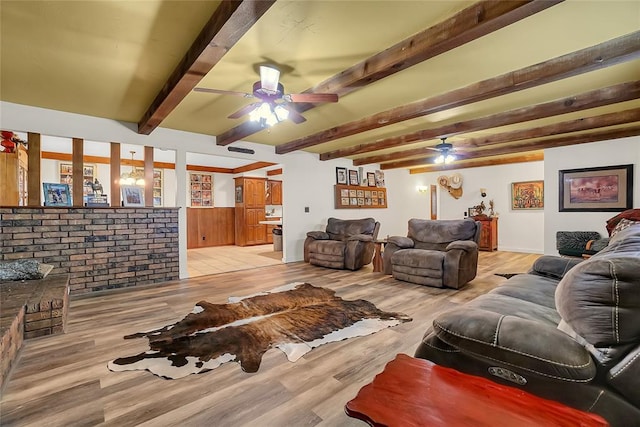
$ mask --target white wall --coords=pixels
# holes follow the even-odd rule
[[[559,212],[559,170],[630,164],[634,164],[634,176],[633,207],[640,207],[640,172],[637,168],[640,164],[640,136],[608,141],[576,145],[545,150],[545,227],[544,231],[545,239],[544,250],[545,254],[557,254],[555,243],[555,235],[557,231],[598,231],[603,237],[607,236],[605,225],[607,219],[615,216],[618,212]]]

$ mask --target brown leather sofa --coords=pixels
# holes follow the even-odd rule
[[[325,231],[314,231],[308,232],[304,245],[304,261],[314,265],[337,269],[357,270],[370,263],[371,263],[375,249],[374,241],[377,237],[380,225],[375,219],[369,218],[350,220],[345,220],[334,218],[329,218]]]
[[[474,375],[482,376],[573,407],[601,415],[613,426],[640,426],[640,224],[622,230],[610,238],[609,245],[588,259],[547,256],[540,257],[527,274],[516,275],[495,289],[447,312],[437,315],[414,355]]]
[[[457,289],[475,278],[477,272],[478,252],[478,242],[480,234],[481,223],[472,219],[456,220],[436,220],[410,219],[408,223],[408,237],[397,236],[389,237],[383,253],[384,274],[392,274],[395,279],[433,287],[445,287]]]

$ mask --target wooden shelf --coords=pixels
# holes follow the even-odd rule
[[[387,199],[386,188],[380,187],[374,187],[356,186],[338,184],[334,186],[335,209],[380,208],[388,208]]]

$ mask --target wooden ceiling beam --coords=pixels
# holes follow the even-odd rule
[[[544,156],[543,152],[529,152],[517,156],[503,157],[493,159],[489,158],[476,159],[465,162],[445,165],[435,165],[419,168],[410,169],[409,174],[415,174],[442,171],[488,166],[493,166],[507,164],[540,161],[544,160]]]
[[[276,153],[281,154],[317,145],[356,134],[408,120],[476,102],[512,93],[544,84],[600,69],[635,59],[640,58],[640,31],[638,31],[603,43],[489,79],[446,93],[381,112],[365,118],[341,125],[276,146]]]
[[[223,0],[213,14],[149,107],[138,124],[138,133],[148,135],[160,124],[200,81],[220,60],[230,49],[257,21],[275,2],[275,0]]]
[[[545,103],[533,105],[463,122],[459,122],[435,128],[426,129],[411,133],[385,139],[371,143],[367,143],[320,154],[320,160],[327,160],[402,146],[439,137],[455,135],[482,130],[570,113],[636,99],[640,98],[640,81],[633,81],[591,91],[581,94]]]
[[[495,134],[486,137],[472,138],[454,142],[454,149],[475,148],[484,147],[499,144],[574,132],[619,125],[640,121],[640,107],[623,111],[566,121],[538,127]],[[353,161],[353,166],[359,166],[367,164],[388,162],[418,156],[425,156],[430,154],[434,157],[440,154],[432,147],[423,147],[414,149],[374,156],[360,158]]]
[[[343,96],[414,65],[467,43],[548,8],[564,0],[534,0],[532,1],[511,1],[505,2],[481,1],[465,9],[451,17],[423,31],[418,33],[383,51],[331,77],[302,93],[334,93]],[[217,136],[216,141],[217,145],[227,145],[253,134],[263,129],[258,123],[248,121]],[[301,113],[315,107],[313,103],[297,103],[294,108]]]
[[[503,156],[507,155],[560,147],[622,138],[640,135],[640,124],[629,127],[620,129],[612,129],[594,132],[567,135],[540,141],[527,141],[501,147],[490,148],[482,151],[465,153],[459,156],[459,161],[497,156]],[[386,163],[381,165],[381,169],[387,169],[404,168],[423,165],[433,161],[432,157],[425,159],[425,158]]]

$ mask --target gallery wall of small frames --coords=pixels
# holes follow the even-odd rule
[[[387,197],[386,188],[384,188],[384,175],[382,171],[378,171],[365,173],[357,170],[348,170],[345,168],[336,168],[336,180],[337,184],[334,186],[335,206],[336,209],[356,208],[387,208]]]

